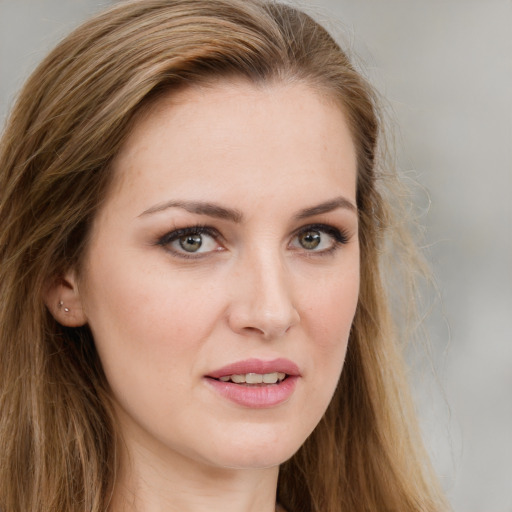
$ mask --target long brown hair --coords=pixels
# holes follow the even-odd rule
[[[374,93],[330,35],[309,16],[290,6],[253,0],[137,0],[117,5],[82,25],[56,47],[35,71],[23,89],[9,119],[0,146],[0,509],[5,512],[107,511],[115,480],[117,464],[115,424],[108,387],[88,328],[63,328],[46,310],[42,297],[46,285],[70,268],[79,267],[91,224],[111,179],[110,164],[128,134],[135,113],[158,94],[191,84],[236,76],[253,82],[296,81],[305,83],[336,99],[349,121],[358,156],[357,204],[360,216],[361,290],[344,369],[335,396],[320,424],[296,454],[281,467],[277,499],[292,512],[435,511],[443,509],[445,504],[424,452],[412,412],[400,354],[380,273],[387,240],[397,229],[389,202],[384,198],[394,178],[390,171],[383,172],[377,152],[380,126]]]

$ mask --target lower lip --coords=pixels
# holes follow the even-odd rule
[[[289,376],[280,383],[261,386],[250,386],[221,381],[209,378],[205,379],[211,387],[222,396],[239,405],[250,408],[267,408],[277,406],[285,402],[290,398],[294,391],[298,378],[297,376]]]

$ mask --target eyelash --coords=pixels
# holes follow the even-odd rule
[[[302,227],[293,234],[293,238],[297,237],[301,234],[310,231],[317,231],[326,234],[332,238],[333,242],[332,246],[326,249],[320,251],[308,250],[304,248],[303,249],[308,257],[323,256],[331,254],[338,250],[342,246],[348,243],[350,237],[347,231],[335,227],[331,225],[318,223],[317,224],[313,224]]]
[[[187,254],[184,250],[183,252],[174,250],[169,247],[171,243],[185,236],[194,235],[207,235],[217,240],[222,238],[219,232],[215,229],[206,225],[197,224],[189,227],[174,230],[166,234],[157,241],[157,244],[167,249],[172,254],[185,259],[197,259],[202,257],[203,253],[197,254],[191,253]]]
[[[182,237],[192,235],[207,235],[212,238],[218,240],[223,238],[216,229],[206,225],[199,224],[188,227],[177,229],[167,233],[158,240],[155,244],[166,248],[169,252],[178,257],[186,259],[198,259],[212,252],[200,253],[188,253],[184,251],[179,251],[169,248],[170,244],[178,240]],[[332,238],[333,242],[332,246],[326,249],[320,251],[308,250],[304,248],[302,249],[308,257],[322,256],[334,253],[339,247],[348,243],[350,237],[347,232],[330,225],[318,223],[304,226],[293,233],[292,239],[296,238],[300,235],[309,231],[317,231],[325,234]]]

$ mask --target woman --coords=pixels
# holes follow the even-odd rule
[[[408,394],[380,273],[386,242],[398,233],[387,197],[394,177],[380,170],[377,151],[379,120],[372,91],[324,29],[294,7],[251,0],[140,0],[120,4],[79,27],[49,55],[28,81],[10,117],[0,148],[1,345],[0,510],[9,511],[275,510],[276,505],[290,511],[436,511],[446,507],[425,457],[410,408]]]

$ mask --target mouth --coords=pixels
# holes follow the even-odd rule
[[[290,377],[297,377],[301,375],[298,366],[293,362],[287,359],[281,358],[272,360],[268,361],[257,359],[248,359],[230,364],[209,373],[206,377],[224,382],[229,382],[237,384],[253,385],[266,384],[277,384]]]
[[[277,384],[285,380],[289,376],[283,372],[272,372],[263,374],[254,373],[238,374],[226,375],[214,380],[249,386],[263,386]]]
[[[251,359],[228,365],[205,376],[212,389],[225,398],[241,406],[253,408],[263,408],[277,406],[289,400],[294,392],[295,388],[300,377],[300,373],[296,364],[286,359],[278,359],[271,361],[266,361]]]

